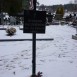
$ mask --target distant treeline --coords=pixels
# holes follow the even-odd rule
[[[58,7],[63,6],[65,8],[63,9],[71,12],[77,12],[77,4],[66,4],[64,5],[57,5],[47,6],[41,5],[40,4],[39,9],[43,8],[44,10],[44,8],[52,12],[55,12],[56,11]]]

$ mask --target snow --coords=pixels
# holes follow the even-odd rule
[[[39,71],[43,72],[43,77],[77,77],[77,40],[72,39],[72,35],[75,35],[76,33],[76,32],[75,28],[74,28],[70,26],[64,25],[65,26],[57,25],[51,25],[46,27],[46,33],[44,34],[37,34],[36,38],[54,38],[54,40],[50,41],[37,41],[36,44],[37,45],[36,48],[36,67],[37,65],[36,70],[36,74]],[[32,73],[32,42],[30,41],[16,41],[18,42],[14,41],[16,42],[0,42],[0,77],[30,77],[30,76]],[[22,32],[24,31],[20,30],[19,29],[18,25],[17,27],[15,27],[17,31],[15,35],[10,37],[11,36],[6,36],[6,34],[5,30],[0,30],[0,39],[15,39],[13,38],[17,39],[19,38],[19,39],[23,38],[27,39],[32,38],[32,34],[27,34]],[[3,26],[6,27],[8,26]]]

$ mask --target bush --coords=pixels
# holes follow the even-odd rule
[[[16,33],[16,29],[12,27],[11,28],[7,28],[6,31],[7,34],[10,35],[14,35]]]

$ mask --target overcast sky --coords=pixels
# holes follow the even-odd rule
[[[41,4],[47,5],[51,5],[62,4],[67,4],[71,1],[73,2],[74,0],[36,0]]]

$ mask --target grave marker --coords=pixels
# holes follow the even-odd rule
[[[39,11],[29,10],[25,10],[24,13],[24,28],[23,32],[26,33],[45,33],[45,29],[46,17],[46,12],[44,11]]]

